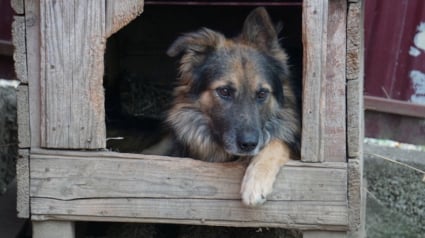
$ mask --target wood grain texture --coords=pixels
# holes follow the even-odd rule
[[[22,84],[18,86],[17,93],[17,111],[18,133],[18,137],[19,145],[18,143],[19,148],[29,148],[30,146],[30,130],[29,117],[30,119],[29,110],[29,94],[28,85],[22,85]]]
[[[347,79],[350,80],[357,79],[362,76],[361,73],[363,66],[363,25],[362,2],[357,2],[355,3],[351,3],[348,5],[347,28]]]
[[[190,159],[114,153],[114,152],[56,152],[35,151],[31,158],[31,214],[48,219],[56,219],[60,217],[74,216],[80,219],[109,219],[120,221],[127,219],[135,219],[139,221],[146,221],[201,224],[201,221],[208,221],[214,224],[244,226],[265,225],[287,227],[319,227],[339,230],[347,228],[347,169],[345,163],[332,163],[308,164],[293,160],[280,172],[274,191],[264,207],[254,208],[244,207],[240,199],[240,184],[247,164],[238,163],[209,163]]]
[[[103,55],[107,36],[118,30],[141,13],[144,1],[86,1],[82,0],[68,1],[61,1],[41,0],[40,4],[41,22],[41,120],[41,137],[42,147],[53,148],[82,149],[96,149],[105,147],[104,99],[103,86]]]
[[[345,162],[346,160],[346,76],[346,22],[347,2],[340,0],[329,0],[328,20],[327,31],[327,48],[326,71],[326,76],[322,90],[324,90],[324,111],[322,115],[323,126],[321,140],[324,158],[321,160]]]
[[[53,197],[64,200],[93,197],[138,197],[179,198],[240,199],[239,189],[246,165],[239,163],[208,163],[185,158],[179,158],[126,154],[110,152],[105,153],[99,152],[72,152],[57,154],[40,154],[36,152],[31,155],[31,195],[38,197]],[[330,201],[346,201],[346,166],[342,163],[325,163],[318,166],[311,166],[307,164],[295,161],[291,161],[280,173],[275,186],[275,191],[268,200],[307,200]]]
[[[20,218],[30,218],[30,195],[29,172],[29,151],[24,149],[20,149],[16,164],[17,182],[17,216]]]
[[[303,0],[303,10],[302,21],[303,27],[302,31],[303,37],[303,112],[302,135],[302,143],[301,156],[303,161],[309,161],[314,162],[323,161],[324,155],[321,141],[322,137],[323,121],[322,116],[324,105],[323,95],[324,91],[323,87],[326,76],[327,40],[328,4],[328,0]]]
[[[14,49],[13,55],[14,63],[15,70],[17,79],[23,83],[28,83],[27,74],[27,61],[26,54],[25,31],[25,17],[21,16],[14,16],[14,20],[12,24],[12,37]]]
[[[39,0],[25,0],[25,29],[26,31],[27,61],[29,95],[30,126],[31,136],[30,142],[32,148],[40,148],[40,101],[41,103],[40,94],[40,17]]]
[[[350,159],[348,163],[348,194],[349,216],[349,229],[348,236],[354,238],[361,237],[365,237],[365,202],[365,196],[363,193],[363,161],[361,157],[357,159]]]
[[[364,133],[364,104],[363,95],[364,81],[363,77],[364,73],[364,45],[363,22],[363,11],[362,2],[360,1],[355,3],[351,3],[348,5],[347,28],[347,143],[347,152],[349,158],[361,158]]]
[[[42,147],[75,149],[80,148],[92,149],[105,147],[104,100],[102,81],[103,69],[103,56],[105,45],[105,1],[86,1],[82,0],[70,1],[62,1],[40,0],[41,28],[41,114],[41,127]]]
[[[347,81],[347,145],[347,152],[349,158],[359,158],[361,154],[363,149],[364,127],[364,111],[363,88],[363,82],[362,78],[357,80],[351,80]]]
[[[123,0],[119,1],[113,0],[106,0],[106,34],[108,38],[111,35],[116,32],[138,16],[143,12],[144,0]]]
[[[269,202],[259,208],[248,208],[242,205],[240,201],[230,200],[172,199],[154,199],[150,198],[140,199],[127,198],[119,199],[97,199],[64,201],[46,198],[32,198],[31,202],[32,210],[32,214],[36,215],[43,214],[45,219],[63,217],[68,216],[70,218],[77,214],[81,219],[83,216],[92,217],[113,217],[114,221],[125,221],[126,218],[140,218],[139,221],[148,222],[166,222],[179,224],[181,219],[194,224],[210,224],[228,226],[240,226],[244,227],[257,226],[309,229],[319,227],[323,229],[334,230],[342,230],[346,229],[347,223],[346,208],[344,203],[292,202],[287,201],[275,202]]]
[[[74,238],[76,237],[75,232],[75,226],[74,222],[68,221],[33,221],[32,223],[33,237],[36,238]]]

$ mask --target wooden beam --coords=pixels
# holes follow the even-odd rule
[[[29,148],[30,146],[30,125],[29,120],[30,116],[29,111],[29,94],[28,85],[19,85],[17,89],[17,111],[18,133],[18,138],[19,148]]]
[[[323,161],[324,155],[322,140],[323,124],[322,116],[324,104],[324,84],[326,77],[327,40],[328,8],[328,0],[303,0],[303,12],[302,17],[303,27],[302,31],[303,35],[303,112],[302,135],[302,143],[301,156],[303,161],[309,161],[314,162]]]
[[[325,68],[326,70],[326,79],[322,82],[324,93],[324,106],[321,119],[323,126],[321,134],[321,140],[323,151],[323,156],[322,160],[338,162],[345,162],[347,158],[346,151],[347,146],[346,139],[346,67],[346,24],[347,2],[344,0],[329,0],[328,8],[327,43],[327,55]]]
[[[40,0],[41,62],[41,146],[50,148],[87,149],[105,148],[105,128],[103,80],[103,57],[105,45],[105,1],[87,1],[83,0],[67,1]]]
[[[39,0],[25,0],[25,27],[26,45],[27,49],[26,53],[27,61],[27,73],[29,96],[29,108],[30,130],[30,137],[31,148],[40,148],[40,110],[41,103],[40,94],[40,23],[40,4]]]
[[[265,2],[257,1],[259,2],[253,1],[241,1],[235,2],[237,1],[145,1],[146,6],[147,5],[168,5],[201,6],[302,6],[302,2]]]
[[[338,230],[347,229],[348,210],[347,205],[347,172],[346,163],[334,163],[328,162],[315,164],[292,161],[281,170],[273,192],[264,206],[253,208],[245,207],[240,200],[240,184],[247,164],[239,163],[210,163],[184,158],[179,158],[108,152],[73,152],[34,150],[31,155],[31,214],[43,219],[70,219],[91,220],[106,219],[116,221],[162,222],[246,226],[256,226],[260,225],[293,228],[305,228],[320,227],[325,229]]]
[[[382,97],[368,96],[364,96],[364,100],[365,110],[368,110],[400,115],[414,117],[425,118],[425,106],[423,105],[411,103],[412,102],[398,100],[381,98]]]
[[[14,20],[12,24],[12,32],[13,44],[12,49],[14,61],[14,65],[17,79],[23,83],[28,83],[27,74],[27,62],[25,34],[25,16],[14,16]]]
[[[30,218],[30,196],[29,161],[29,150],[20,149],[16,164],[17,182],[17,217],[22,218]]]
[[[364,70],[364,50],[363,17],[362,2],[352,2],[348,4],[347,27],[347,68],[346,70],[347,84],[347,152],[349,158],[361,158],[364,133],[364,113],[363,92],[364,82],[363,78]]]
[[[121,198],[113,199],[101,198],[95,199],[63,201],[52,198],[32,198],[31,202],[33,219],[41,218],[42,220],[59,219],[80,221],[101,221],[159,223],[230,226],[239,227],[278,227],[292,229],[317,229],[342,231],[347,229],[347,210],[344,203],[293,202],[287,201],[276,202],[270,201],[258,208],[248,208],[242,205],[241,201],[231,200],[183,199]]]

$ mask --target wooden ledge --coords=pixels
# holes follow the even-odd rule
[[[239,191],[246,164],[238,163],[209,163],[190,159],[109,152],[97,152],[32,150],[30,157],[30,190],[32,219],[48,220],[54,219],[94,221],[104,220],[111,221],[153,222],[234,226],[261,226],[306,229],[347,230],[348,217],[347,200],[347,163],[305,163],[298,161],[291,161],[280,173],[273,193],[265,205],[257,208],[248,208],[241,203]]]

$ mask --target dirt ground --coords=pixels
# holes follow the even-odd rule
[[[415,168],[425,171],[425,152],[380,146],[365,145],[364,168],[364,176],[367,182],[366,220],[365,224],[367,237],[376,238],[425,237],[425,187],[424,174],[403,166],[384,159],[381,156],[403,162]]]

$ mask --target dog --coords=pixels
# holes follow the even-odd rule
[[[176,156],[183,156],[211,162],[223,162],[246,159],[250,161],[241,184],[241,196],[243,203],[249,206],[262,205],[272,190],[274,181],[281,167],[289,160],[298,158],[300,149],[301,119],[299,94],[295,80],[291,76],[288,64],[288,56],[279,44],[278,35],[280,30],[274,26],[265,8],[260,7],[253,10],[246,18],[239,36],[230,39],[218,32],[205,28],[181,36],[174,41],[166,53],[172,57],[180,57],[179,78],[174,91],[174,98],[166,117],[166,122],[172,132],[166,147],[170,147],[169,154]]]

